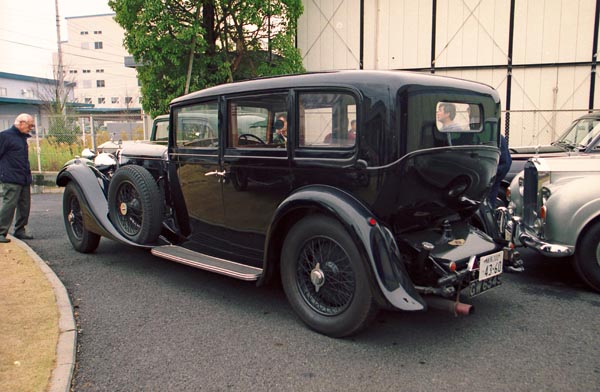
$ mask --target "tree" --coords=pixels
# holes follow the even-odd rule
[[[80,136],[80,128],[75,119],[69,116],[71,108],[68,103],[71,103],[71,95],[74,85],[73,81],[65,81],[61,74],[60,67],[55,67],[53,71],[54,73],[54,78],[50,84],[42,84],[37,86],[37,95],[42,102],[42,110],[49,115],[49,122],[48,135],[53,141],[71,144],[76,143]]]
[[[137,73],[141,84],[143,109],[153,116],[166,113],[170,100],[186,92],[186,85],[192,91],[227,82],[261,76],[304,72],[301,57],[293,42],[298,18],[304,10],[300,0],[111,0],[108,5],[116,12],[115,20],[125,29],[125,46],[140,65]]]

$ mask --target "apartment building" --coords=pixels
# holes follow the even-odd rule
[[[77,103],[94,104],[94,111],[103,112],[114,112],[118,111],[135,112],[141,112],[140,90],[135,69],[125,67],[124,58],[129,55],[123,45],[124,31],[114,20],[114,14],[70,17],[66,18],[68,35],[68,40],[62,43],[64,80],[75,83],[74,94]],[[57,55],[54,62],[57,63]]]

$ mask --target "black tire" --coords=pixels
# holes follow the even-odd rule
[[[100,242],[101,236],[86,229],[84,224],[81,203],[83,199],[78,188],[73,182],[69,182],[63,194],[63,217],[68,237],[74,249],[79,252],[84,253],[90,253],[96,250]]]
[[[118,169],[111,180],[108,193],[109,213],[112,222],[124,237],[138,244],[145,244],[154,242],[161,233],[164,204],[162,193],[153,177],[145,168],[135,165],[127,165]]]
[[[596,291],[600,292],[600,222],[596,222],[585,231],[577,245],[574,261],[575,268],[581,279]]]
[[[314,216],[305,218],[292,227],[284,242],[281,265],[281,274],[282,284],[288,300],[293,309],[305,324],[314,330],[332,337],[343,337],[357,333],[368,325],[377,313],[378,309],[372,293],[365,263],[350,236],[336,220],[325,216]],[[324,277],[323,283],[317,292],[315,283],[311,280],[311,275],[315,278]]]

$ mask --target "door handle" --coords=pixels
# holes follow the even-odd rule
[[[214,171],[213,171],[205,173],[205,176],[211,176],[216,175],[222,177],[224,177],[226,173],[226,171],[225,170],[221,171],[216,170]]]

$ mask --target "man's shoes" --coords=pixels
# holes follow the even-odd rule
[[[7,243],[11,242],[11,240],[7,238],[5,237],[7,236],[1,235],[0,236],[0,243]]]
[[[32,235],[25,231],[19,231],[21,232],[16,232],[12,235],[15,237],[22,240],[29,240],[34,238]]]

